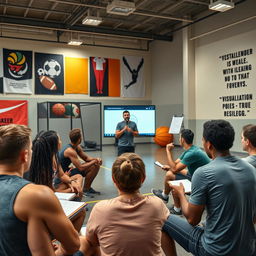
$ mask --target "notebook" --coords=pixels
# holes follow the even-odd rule
[[[168,181],[169,184],[179,186],[181,182],[183,184],[185,191],[185,193],[190,193],[191,191],[191,182],[187,179],[184,179],[180,180]]]
[[[69,201],[75,198],[76,194],[74,193],[67,193],[59,192],[55,192],[56,197],[60,200],[69,200]]]
[[[86,207],[87,203],[85,202],[80,202],[64,200],[59,200],[59,201],[66,216],[70,219],[71,219],[83,209]]]

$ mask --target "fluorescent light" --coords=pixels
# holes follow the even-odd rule
[[[218,0],[214,2],[211,2],[210,6],[209,4],[209,9],[216,11],[218,11],[223,12],[228,10],[234,8],[234,3],[229,1],[223,0]]]
[[[125,1],[113,0],[112,2],[107,5],[107,13],[115,14],[119,15],[123,15],[127,16],[129,15],[136,10],[134,2],[129,2]]]
[[[101,23],[102,23],[102,18],[94,16],[87,16],[82,20],[82,24],[86,25],[97,26]]]
[[[82,44],[83,42],[79,40],[71,40],[67,43],[70,45],[73,45],[78,46]]]

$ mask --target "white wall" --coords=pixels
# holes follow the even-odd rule
[[[82,101],[86,102],[90,101],[99,102],[103,104],[120,104],[124,105],[139,104],[151,104],[151,57],[150,52],[142,51],[130,50],[114,48],[81,46],[79,47],[69,46],[65,44],[48,43],[25,40],[9,39],[5,39],[1,38],[0,44],[0,48],[27,50],[31,50],[35,52],[53,53],[71,57],[81,57],[100,56],[108,58],[114,58],[121,59],[122,55],[127,55],[143,57],[145,61],[144,72],[146,90],[146,94],[144,98],[122,98],[118,97],[114,98],[110,97],[90,97],[87,95],[67,94],[63,96],[45,95],[33,95],[0,94],[0,100],[28,100],[29,104],[29,125],[33,132],[33,137],[37,132],[37,102],[54,101]],[[103,144],[115,143],[113,138],[103,138]],[[137,142],[151,141],[148,138],[136,138]]]
[[[195,96],[195,103],[196,107],[195,112],[195,119],[190,121],[195,122],[196,130],[196,144],[201,145],[202,129],[203,124],[206,120],[213,119],[226,119],[231,122],[236,132],[236,138],[232,150],[241,152],[240,133],[243,125],[250,123],[255,123],[256,106],[255,102],[256,92],[255,84],[256,80],[255,70],[256,62],[255,58],[256,54],[256,21],[255,16],[256,4],[256,0],[248,0],[233,9],[224,13],[220,13],[194,25],[192,29],[191,39],[195,44]],[[223,70],[227,65],[227,61],[222,61],[219,57],[226,54],[248,49],[253,49],[254,54],[247,57],[248,64],[252,64],[253,69],[250,73],[250,79],[246,80],[248,87],[227,89],[223,74]],[[242,95],[240,94],[253,93],[254,97],[251,103],[251,108],[246,116],[226,117],[223,110],[222,101],[220,97],[228,95]],[[235,104],[235,110],[240,110]],[[226,25],[231,25],[223,29]],[[214,34],[210,32],[215,31]],[[198,37],[198,39],[192,39]]]
[[[182,32],[175,33],[174,38],[172,42],[168,42],[156,41],[151,44],[150,48],[152,55],[152,104],[155,104],[157,108],[157,126],[169,126],[173,115],[179,115],[183,114],[183,82],[182,59],[182,34]]]

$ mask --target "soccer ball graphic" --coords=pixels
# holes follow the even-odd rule
[[[45,74],[45,73],[44,69],[40,68],[37,70],[38,75],[40,76],[44,76]]]
[[[61,67],[59,63],[55,60],[51,59],[51,60],[48,61],[48,60],[44,63],[43,70],[44,68],[45,75],[50,76],[52,78],[53,78],[60,75],[61,71]]]
[[[65,104],[65,116],[67,117],[78,118],[80,117],[80,111],[79,107],[75,104],[72,104],[69,103]]]

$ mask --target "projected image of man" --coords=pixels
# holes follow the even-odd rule
[[[129,111],[125,110],[123,113],[123,121],[118,123],[116,128],[116,132],[115,135],[118,140],[118,156],[126,152],[135,152],[134,141],[134,136],[136,136],[138,135],[138,131],[136,123],[132,121],[130,121],[130,115]]]

